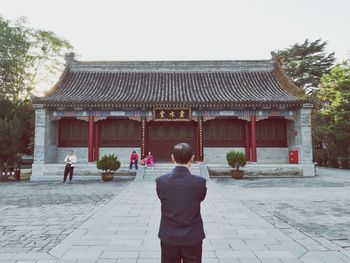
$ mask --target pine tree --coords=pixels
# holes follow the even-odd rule
[[[282,56],[284,60],[283,62],[283,66],[289,76],[290,76],[297,86],[304,88],[307,94],[311,94],[312,93],[319,88],[320,82],[322,75],[328,73],[332,66],[335,61],[334,52],[327,54],[326,50],[327,41],[323,41],[320,39],[311,42],[307,39],[301,44],[297,43],[289,48],[282,50],[277,51],[277,53],[272,52],[274,56],[275,55]]]

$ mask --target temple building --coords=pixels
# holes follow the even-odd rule
[[[283,70],[280,59],[249,61],[165,61],[119,62],[77,61],[72,53],[66,57],[66,67],[59,81],[45,97],[32,97],[35,113],[35,141],[33,174],[42,174],[50,164],[62,163],[65,156],[70,149],[74,150],[80,163],[92,163],[105,153],[116,153],[123,164],[127,163],[130,153],[134,150],[144,157],[149,150],[153,153],[156,162],[170,162],[170,152],[173,145],[180,142],[186,142],[192,145],[197,160],[207,163],[226,164],[226,153],[233,149],[245,152],[248,162],[259,164],[289,164],[291,151],[298,156],[292,161],[303,169],[303,175],[314,175],[314,167],[312,161],[311,118],[312,105],[302,98],[303,91],[293,84]]]

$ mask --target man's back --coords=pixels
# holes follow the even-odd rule
[[[185,167],[177,165],[171,173],[158,177],[156,181],[157,185],[157,192],[158,196],[161,201],[161,211],[162,213],[161,222],[158,235],[161,240],[169,244],[176,245],[192,245],[201,241],[205,238],[202,219],[200,212],[200,203],[204,200],[206,193],[206,180],[202,177],[191,175],[190,171]]]

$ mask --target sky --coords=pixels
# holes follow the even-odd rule
[[[60,37],[68,40],[73,46],[79,60],[248,60],[271,59],[271,51],[287,48],[296,43],[301,43],[307,38],[311,40],[321,39],[328,41],[328,52],[334,52],[339,62],[350,58],[350,0],[122,0],[59,0],[54,1],[44,0],[0,0],[0,15],[6,19],[14,20],[22,16],[27,17],[28,24],[37,29],[53,31]]]

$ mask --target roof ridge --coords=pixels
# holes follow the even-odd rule
[[[253,72],[271,72],[274,67],[274,60],[224,60],[216,61],[212,60],[194,61],[84,61],[68,60],[66,66],[71,71],[102,72],[100,71],[114,72],[184,72],[182,71],[191,72],[240,72],[244,71]]]
[[[212,63],[223,62],[269,62],[274,61],[270,59],[252,60],[245,60],[241,59],[243,60],[73,60],[73,62],[80,63],[199,63],[208,62]]]

